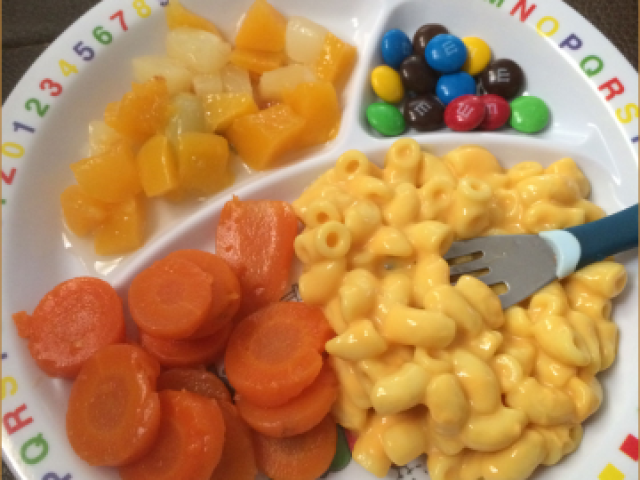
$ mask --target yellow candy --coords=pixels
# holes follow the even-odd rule
[[[388,66],[384,65],[375,68],[371,74],[371,83],[374,91],[378,96],[382,100],[389,103],[398,103],[404,98],[404,90],[400,76],[397,71]]]
[[[484,70],[491,60],[491,50],[487,43],[481,39],[476,37],[466,37],[461,39],[467,48],[468,54],[467,59],[462,68],[462,70],[473,76],[477,75]]]

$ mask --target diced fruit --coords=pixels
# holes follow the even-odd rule
[[[178,146],[178,159],[180,183],[182,188],[201,194],[212,194],[227,186],[231,178],[227,168],[229,159],[229,149],[227,141],[224,137],[208,133],[185,133],[179,137]]]
[[[246,115],[235,120],[226,132],[226,136],[245,162],[252,168],[256,170],[264,170],[274,166],[276,162],[282,154],[294,147],[297,138],[304,129],[305,125],[305,120],[294,112],[288,105],[276,105],[254,114]]]
[[[102,120],[97,120],[89,123],[89,143],[91,155],[94,156],[105,152],[113,147],[117,143],[125,141],[127,137],[125,137],[110,127]]]
[[[297,139],[299,147],[305,147],[324,143],[334,138],[339,130],[341,112],[335,88],[329,81],[300,83],[295,89],[286,91],[283,96],[286,104],[291,106],[294,112],[306,120],[305,127]]]
[[[123,144],[119,144],[102,154],[84,159],[70,165],[72,170],[79,185],[86,194],[92,197],[105,202],[117,203],[125,200],[141,191],[141,186],[135,164],[135,158],[130,146]]]
[[[203,30],[217,35],[219,34],[218,30],[212,22],[188,10],[181,4],[179,0],[170,0],[165,10],[167,24],[169,29],[172,30],[182,27],[190,27],[196,29]]]
[[[254,73],[257,74],[262,74],[267,71],[273,70],[283,65],[286,59],[283,53],[265,52],[257,50],[243,49],[236,48],[231,54],[229,61],[236,66]]]
[[[219,93],[221,94],[209,95],[203,99],[203,104],[207,123],[211,132],[224,132],[236,118],[246,115],[258,112],[258,108],[251,94],[243,93]]]
[[[325,38],[328,32],[325,28],[306,18],[302,17],[291,17],[287,23],[286,34],[286,52],[288,57],[296,62],[312,65],[316,63],[323,49]]]
[[[256,0],[246,13],[243,21],[238,31],[235,42],[238,48],[242,48],[253,49],[270,52],[279,52],[283,50],[285,45],[285,34],[287,21],[284,16],[265,0]]]
[[[71,185],[62,192],[60,199],[65,221],[69,229],[76,235],[81,237],[89,234],[102,223],[104,222],[108,214],[108,204],[95,199],[89,196],[77,185]]]
[[[222,92],[223,90],[222,75],[218,72],[193,76],[193,87],[195,94],[201,97],[208,95]]]
[[[133,83],[131,92],[126,93],[120,101],[108,104],[105,113],[105,120],[106,124],[121,134],[139,141],[143,141],[161,130],[167,121],[169,95],[165,79],[158,77],[154,78],[142,84]]]
[[[157,76],[162,77],[167,81],[167,89],[170,95],[180,92],[185,92],[190,91],[192,82],[193,75],[187,67],[179,61],[165,56],[151,56],[135,57],[132,62],[134,77],[137,82],[143,83]]]
[[[166,44],[168,56],[182,62],[190,69],[198,73],[212,73],[218,71],[227,63],[231,50],[231,46],[217,35],[204,31],[186,27],[180,27],[169,32],[167,36]]]
[[[223,89],[223,91],[229,93],[247,93],[252,94],[253,90],[250,77],[248,71],[233,64],[228,64],[221,70],[221,74]]]
[[[259,93],[261,98],[268,101],[283,102],[283,95],[285,90],[291,90],[301,83],[306,82],[311,82],[316,80],[316,76],[310,67],[302,65],[289,65],[264,73],[261,77],[259,83]]]
[[[330,81],[338,88],[342,86],[348,77],[351,70],[355,62],[357,52],[356,48],[341,40],[331,33],[328,33],[325,37],[321,55],[316,64],[316,73],[319,79]]]
[[[148,197],[159,196],[171,191],[177,188],[179,181],[176,160],[173,150],[166,136],[161,135],[157,135],[146,142],[138,152],[136,160],[142,186],[145,193]]]
[[[172,114],[165,130],[166,135],[175,148],[178,143],[178,137],[182,134],[190,132],[198,132],[203,133],[207,132],[207,127],[205,119],[204,111],[201,99],[195,95],[190,93],[183,93],[175,96],[172,100],[170,106]]]
[[[94,244],[95,250],[98,255],[115,255],[128,253],[140,247],[144,244],[145,218],[144,199],[140,196],[136,196],[114,206],[105,222],[97,228],[94,240]]]

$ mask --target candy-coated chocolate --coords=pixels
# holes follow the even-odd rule
[[[446,73],[454,73],[461,69],[465,62],[467,57],[467,50],[465,45],[460,38],[450,34],[441,34],[434,37],[426,46],[424,55],[427,62],[432,68],[439,72]]]
[[[479,126],[485,117],[485,104],[477,95],[463,95],[455,99],[446,107],[444,115],[444,120],[447,126],[456,131],[469,131],[474,129]]]
[[[414,92],[418,94],[431,93],[435,93],[435,86],[439,75],[427,64],[423,57],[415,54],[406,58],[402,63],[399,70],[402,82],[406,90]]]
[[[465,72],[459,72],[451,74],[446,74],[440,77],[436,86],[436,93],[441,102],[445,105],[448,105],[454,99],[463,95],[472,95],[476,94],[476,85],[474,79],[470,75]]]
[[[485,41],[477,37],[466,37],[461,38],[467,49],[467,58],[462,68],[462,70],[473,76],[480,74],[488,65],[491,59],[491,49]]]
[[[444,127],[444,114],[445,108],[435,95],[426,94],[414,97],[406,102],[404,108],[404,118],[408,126],[422,132],[435,130]]]
[[[402,31],[398,29],[388,30],[383,36],[381,43],[381,52],[383,60],[385,63],[395,69],[397,69],[405,58],[413,53],[413,49],[411,41],[407,35]]]
[[[503,98],[497,95],[491,94],[487,94],[479,97],[485,103],[486,114],[484,119],[478,127],[482,130],[495,130],[505,125],[509,120],[511,113],[511,108],[508,102]]]
[[[515,62],[509,59],[500,59],[493,62],[484,70],[480,76],[480,83],[484,92],[498,95],[508,100],[517,96],[524,86],[524,74],[520,66]]]
[[[395,136],[404,132],[405,128],[405,121],[401,112],[395,106],[385,103],[380,102],[376,103],[370,104],[366,111],[366,115],[369,125],[384,136]]]
[[[524,133],[537,133],[546,127],[549,122],[550,114],[547,104],[541,99],[534,96],[522,96],[515,99],[511,102],[511,114],[509,122],[512,127],[517,130]]]
[[[445,26],[438,24],[425,24],[416,31],[413,38],[413,47],[414,53],[424,58],[424,52],[427,45],[435,36],[449,33]]]
[[[378,97],[386,102],[393,103],[398,103],[404,98],[404,90],[401,78],[398,72],[392,68],[386,65],[382,65],[375,68],[371,73],[371,84],[375,93]]]

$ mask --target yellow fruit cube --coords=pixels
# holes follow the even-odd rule
[[[109,204],[102,202],[91,197],[84,193],[79,185],[71,185],[64,190],[60,197],[61,204],[66,225],[76,235],[81,237],[88,235],[106,220],[109,212]]]
[[[267,71],[273,70],[285,64],[286,58],[283,53],[266,52],[255,50],[235,48],[231,53],[229,58],[229,62],[251,73],[259,75]]]
[[[256,0],[246,13],[243,21],[239,29],[234,43],[240,48],[245,48],[271,52],[279,52],[283,50],[285,46],[285,37],[287,21],[286,18],[265,0]]]
[[[140,192],[142,190],[135,163],[135,158],[130,146],[124,143],[120,143],[101,154],[81,160],[70,165],[78,184],[86,194],[101,201],[113,203],[121,202]]]
[[[336,92],[332,83],[324,81],[317,82],[307,82],[299,84],[292,90],[285,91],[284,96],[285,103],[291,106],[294,112],[306,120],[305,127],[298,138],[298,146],[303,147],[321,144],[333,139],[338,134],[341,116],[341,112]]]
[[[341,88],[346,81],[352,69],[356,59],[357,51],[354,47],[341,40],[331,33],[328,33],[325,38],[321,54],[316,64],[316,73],[319,79],[332,82],[337,88]]]
[[[220,94],[209,95],[203,98],[203,103],[206,121],[209,127],[212,132],[224,132],[236,118],[249,114],[257,112],[258,108],[254,100],[253,95],[244,93],[218,93]]]
[[[143,189],[148,198],[165,194],[177,188],[179,183],[177,163],[172,147],[167,137],[163,135],[157,135],[148,140],[140,149],[137,154],[136,161]]]
[[[230,180],[228,171],[229,157],[229,148],[227,140],[223,137],[214,134],[190,132],[180,135],[178,141],[178,168],[181,188],[196,193],[209,195],[218,191],[227,186]]]
[[[94,240],[94,244],[95,252],[99,255],[116,255],[128,253],[139,248],[144,244],[145,236],[145,206],[143,197],[137,196],[132,197],[125,201],[114,205],[106,221],[99,226],[96,230]]]
[[[281,104],[267,108],[256,113],[243,116],[235,120],[225,133],[226,136],[247,165],[256,170],[264,170],[274,166],[282,154],[292,149],[296,144],[296,140],[305,127],[305,120],[294,112],[290,106]]]
[[[163,77],[153,77],[152,79],[142,84],[133,83],[131,92],[126,93],[120,101],[108,104],[105,113],[105,123],[121,134],[139,141],[144,141],[162,129],[167,121],[169,96],[166,81]]]
[[[214,34],[219,35],[219,31],[213,23],[206,19],[192,12],[183,6],[179,0],[170,0],[165,9],[166,19],[168,28],[172,30],[181,27],[189,27],[206,31]]]

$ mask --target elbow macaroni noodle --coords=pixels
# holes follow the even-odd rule
[[[617,346],[617,326],[611,322],[611,300],[626,286],[624,266],[608,260],[587,266],[564,280],[551,283],[520,304],[503,311],[495,291],[474,277],[464,276],[452,287],[447,263],[442,257],[453,241],[489,234],[534,233],[552,228],[564,228],[601,218],[605,213],[586,199],[591,185],[571,159],[564,158],[545,168],[537,162],[524,162],[505,171],[490,152],[474,145],[457,148],[440,158],[422,151],[416,141],[407,138],[396,141],[386,154],[382,170],[357,151],[344,152],[335,165],[307,189],[293,205],[306,227],[295,241],[295,252],[305,267],[298,283],[303,301],[322,306],[337,336],[325,345],[342,388],[332,411],[340,424],[359,433],[352,457],[376,476],[385,476],[392,463],[404,464],[425,452],[433,480],[526,479],[539,464],[552,465],[576,449],[582,438],[582,422],[599,408],[603,393],[595,375],[613,364]]]

